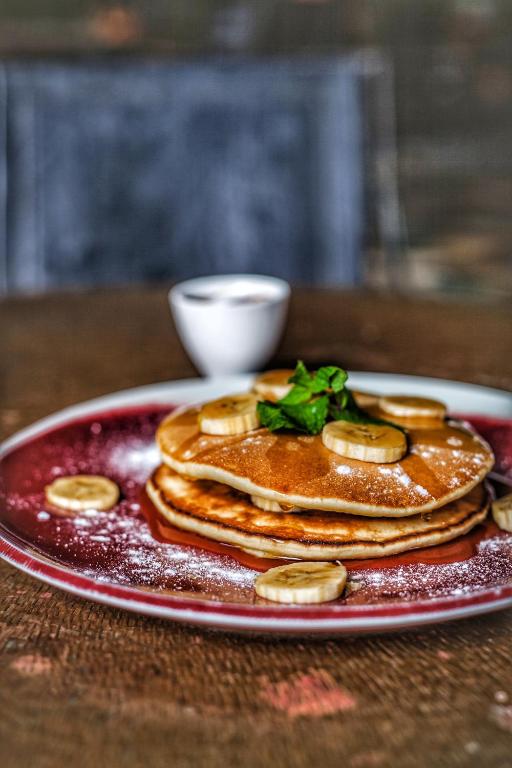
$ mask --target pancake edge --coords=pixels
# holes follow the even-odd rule
[[[245,551],[261,552],[261,557],[276,558],[291,558],[306,560],[369,559],[389,556],[416,549],[443,544],[467,533],[486,518],[490,504],[490,496],[487,491],[483,505],[461,522],[441,530],[436,530],[415,536],[407,536],[383,544],[360,542],[338,545],[308,544],[266,536],[246,533],[228,525],[199,519],[190,513],[177,510],[172,504],[164,499],[164,494],[154,483],[151,476],[146,483],[146,491],[150,499],[160,514],[175,527]]]

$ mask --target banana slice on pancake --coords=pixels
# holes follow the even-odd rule
[[[379,396],[373,393],[365,391],[351,390],[351,392],[355,400],[358,407],[364,410],[366,408],[375,406],[378,404]]]
[[[261,398],[274,402],[284,398],[292,388],[293,384],[289,383],[289,379],[293,375],[294,371],[290,369],[278,369],[265,372],[256,378],[253,387],[253,391]]]
[[[251,495],[251,501],[254,505],[256,507],[264,511],[277,512],[293,512],[300,511],[300,508],[292,505],[281,504],[275,501],[256,495]]]
[[[378,403],[380,409],[391,416],[407,418],[434,419],[443,419],[446,414],[446,406],[441,402],[433,399],[421,397],[400,395],[391,395],[379,398]]]
[[[330,562],[302,562],[288,564],[271,569],[255,579],[255,591],[259,596],[275,602],[294,604],[310,604],[326,602],[333,600],[340,596],[345,588],[347,577],[347,571],[343,565]]]
[[[399,430],[385,424],[357,424],[346,421],[333,421],[325,425],[322,432],[322,442],[330,450],[342,456],[363,461],[377,463],[390,463],[400,460],[405,454],[407,450],[407,442],[404,433]]]
[[[49,503],[64,509],[77,512],[89,509],[104,510],[111,509],[117,502],[119,498],[119,488],[114,482],[104,476],[94,475],[75,475],[58,478],[45,487],[46,498]]]
[[[508,532],[512,532],[512,493],[495,500],[492,504],[492,513],[495,521],[499,528]]]
[[[213,435],[237,435],[254,430],[259,427],[259,420],[257,412],[257,399],[255,395],[250,393],[244,393],[223,397],[203,405],[198,416],[199,427],[202,433]]]

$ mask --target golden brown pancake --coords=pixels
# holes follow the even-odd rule
[[[198,407],[190,407],[168,416],[157,430],[157,441],[165,463],[179,473],[199,479],[208,479],[223,483],[241,491],[300,508],[348,512],[355,515],[400,517],[433,510],[465,495],[486,476],[494,461],[492,451],[484,441],[457,422],[427,421],[418,427],[408,426],[409,450],[404,458],[392,464],[375,464],[342,457],[325,448],[320,437],[283,433],[272,433],[263,428],[237,436],[213,436],[200,433],[197,422]]]
[[[425,546],[438,545],[467,532],[485,518],[489,504],[489,497],[484,484],[477,485],[465,496],[429,514],[411,516],[402,519],[361,517],[340,513],[309,511],[298,514],[265,512],[253,506],[248,496],[214,481],[186,479],[163,464],[155,472],[146,485],[148,495],[162,515],[175,526],[217,541],[253,551],[268,557],[288,557],[311,560],[366,558],[386,556]]]

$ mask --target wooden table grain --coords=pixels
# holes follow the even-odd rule
[[[95,766],[227,768],[231,766],[345,766],[352,768],[428,766],[512,766],[512,611],[407,633],[335,640],[273,640],[209,632],[122,612],[74,598],[39,583],[2,562],[0,566],[0,757],[3,768],[42,768]],[[3,437],[37,418],[71,403],[122,388],[194,375],[171,325],[164,289],[142,288],[6,300],[0,304],[0,429]],[[441,376],[512,389],[512,311],[477,305],[440,304],[410,299],[334,291],[295,291],[289,325],[275,364],[288,364],[300,356],[310,363],[335,362],[350,368]]]

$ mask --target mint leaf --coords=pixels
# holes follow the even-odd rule
[[[311,377],[303,361],[298,361],[293,375],[289,378],[288,382],[310,389]]]
[[[348,389],[344,389],[343,391],[336,393],[334,398],[334,402],[340,411],[347,410],[356,412],[363,411],[358,407],[352,392]]]
[[[342,391],[348,378],[348,375],[346,371],[336,366],[325,366],[318,369],[318,370],[313,376],[313,383],[314,391],[317,392],[325,391],[330,389],[335,393]]]
[[[311,398],[312,394],[311,390],[301,385],[295,385],[285,397],[278,401],[279,404],[283,406],[286,405],[295,405],[307,402]]]
[[[288,381],[294,385],[286,396],[275,403],[266,401],[257,405],[261,424],[272,431],[280,429],[293,429],[311,434],[319,434],[328,419],[331,406],[331,398],[342,398],[335,401],[338,407],[346,403],[342,396],[348,375],[344,370],[336,366],[323,366],[315,372],[309,372],[303,361],[298,361],[294,372]]]
[[[274,431],[285,428],[290,429],[294,429],[295,425],[279,407],[277,404],[266,401],[257,403],[257,411],[261,425],[268,428],[270,431]]]
[[[313,393],[318,394],[330,390],[336,393],[342,390],[347,380],[348,376],[347,372],[336,366],[325,366],[321,367],[315,372],[309,372],[303,362],[299,361],[293,374],[288,381]]]
[[[332,420],[341,420],[359,424],[380,424],[390,426],[401,431],[405,434],[408,434],[404,428],[392,422],[374,417],[358,407],[352,394],[349,390],[345,390],[342,394],[346,397],[337,397],[336,405],[330,404],[329,409],[329,415]]]
[[[334,400],[336,406],[341,410],[345,409],[352,406],[356,407],[354,399],[350,390],[344,389],[343,391],[336,393]]]
[[[280,402],[279,405],[289,419],[296,425],[295,428],[301,429],[309,434],[318,434],[323,428],[326,422],[329,408],[329,399],[327,395],[316,398],[307,403],[294,405],[285,405]]]

